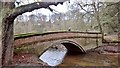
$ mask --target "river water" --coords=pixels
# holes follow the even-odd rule
[[[73,52],[74,53],[67,53],[67,50],[65,49],[61,50],[60,48],[57,49],[53,48],[49,48],[47,51],[42,54],[39,58],[40,59],[44,62],[48,64],[50,66],[118,66],[119,64],[120,59],[119,61],[118,58],[118,54],[99,54],[95,52],[89,52],[85,54],[81,54]]]
[[[119,61],[118,59],[118,55],[116,54],[104,54],[104,55],[96,53],[90,52],[92,53],[83,54],[85,55],[81,54],[77,54],[71,55],[73,54],[67,54],[64,59],[64,61],[58,66],[118,66],[119,64],[120,59]]]

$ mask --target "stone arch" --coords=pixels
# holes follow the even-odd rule
[[[85,53],[85,51],[82,47],[82,46],[77,43],[73,41],[68,40],[64,40],[59,43],[63,44],[68,50],[68,51],[72,51],[76,52]]]
[[[62,44],[63,45],[67,48],[68,52],[75,52],[82,53],[86,53],[86,52],[81,45],[74,41],[68,40],[60,40],[62,41],[58,41],[54,43],[53,43],[51,47],[58,44]]]

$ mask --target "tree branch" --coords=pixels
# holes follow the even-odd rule
[[[48,5],[56,5],[60,4],[58,3],[63,4],[63,2],[36,2],[34,3],[33,3],[21,6],[14,9],[13,10],[13,11],[6,17],[11,19],[8,20],[13,20],[14,19],[19,15],[23,14],[23,13],[32,11],[36,9],[42,8],[46,8],[50,6]]]
[[[78,3],[78,4],[81,8],[83,10],[86,12],[83,16],[86,16],[84,15],[89,14],[93,16],[94,15],[90,13],[95,11],[88,11],[84,9],[82,5]],[[91,3],[90,5],[92,5]]]

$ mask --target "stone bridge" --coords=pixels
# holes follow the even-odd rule
[[[51,32],[40,34],[33,34],[26,36],[21,36],[23,35],[17,36],[15,36],[15,41],[14,45],[15,49],[15,52],[20,52],[24,51],[28,53],[28,52],[32,53],[31,52],[36,54],[40,54],[44,51],[50,47],[55,45],[60,44],[64,45],[68,50],[69,51],[75,51],[85,53],[86,51],[87,50],[93,48],[94,48],[101,45],[102,43],[102,34],[98,32],[75,32],[69,31],[66,31],[62,32]]]

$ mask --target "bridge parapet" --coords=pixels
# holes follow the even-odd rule
[[[56,40],[62,39],[66,39],[79,38],[84,38],[89,39],[87,38],[97,39],[95,40],[100,39],[101,39],[102,36],[103,35],[97,32],[96,33],[94,32],[49,32],[51,33],[39,34],[29,36],[21,37],[16,37],[15,40],[15,44],[13,44],[17,47],[20,45],[28,43],[38,42],[42,42]]]

